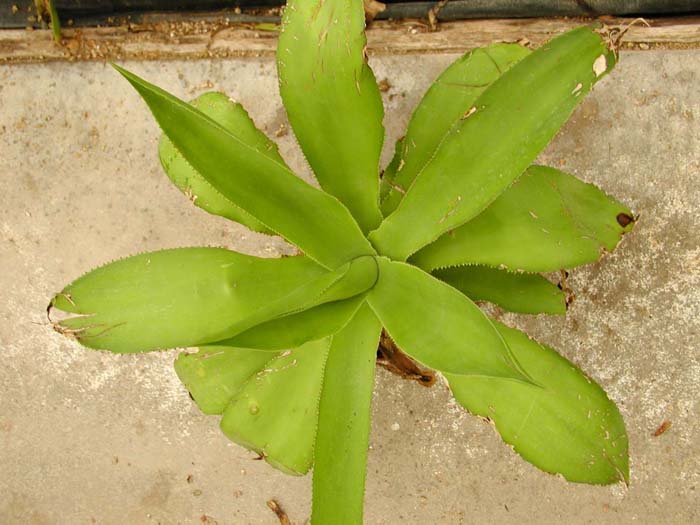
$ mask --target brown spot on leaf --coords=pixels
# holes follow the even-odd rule
[[[472,106],[469,110],[465,111],[465,112],[460,119],[460,120],[464,120],[466,119],[477,111],[477,108],[474,106]]]
[[[562,269],[560,272],[560,281],[556,286],[565,293],[565,308],[568,309],[570,305],[575,301],[576,296],[574,292],[570,287],[568,283],[569,272]]]
[[[635,221],[634,217],[624,213],[619,213],[616,217],[616,219],[619,225],[624,228]]]

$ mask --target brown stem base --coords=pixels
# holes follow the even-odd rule
[[[433,372],[422,368],[406,354],[402,352],[386,332],[383,329],[380,339],[379,346],[377,350],[377,365],[405,379],[414,380],[425,387],[429,387],[435,384],[436,378]]]

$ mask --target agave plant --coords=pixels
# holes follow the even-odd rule
[[[630,210],[595,187],[559,170],[531,164],[588,92],[616,63],[616,51],[606,30],[584,26],[559,36],[534,52],[515,44],[497,44],[468,52],[443,72],[420,102],[382,177],[378,169],[384,134],[381,95],[366,58],[362,0],[291,0],[284,13],[277,56],[281,96],[295,134],[321,189],[298,179],[240,104],[219,93],[207,93],[188,104],[115,65],[143,97],[164,132],[159,151],[166,174],[199,207],[263,233],[280,235],[301,250],[298,256],[273,259],[254,257],[219,248],[172,249],[125,258],[87,273],[54,297],[49,309],[64,312],[55,328],[90,348],[126,353],[189,347],[175,362],[176,372],[203,413],[221,416],[222,433],[284,472],[301,475],[313,468],[313,523],[361,523],[371,404],[378,345],[384,329],[402,357],[443,375],[457,401],[470,412],[492,421],[505,442],[538,468],[576,482],[606,484],[628,480],[628,442],[621,414],[602,389],[573,364],[519,331],[487,317],[473,301],[489,301],[514,312],[564,314],[566,294],[541,274],[597,261],[603,250],[612,250],[634,223]]]

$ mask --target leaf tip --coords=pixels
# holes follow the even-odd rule
[[[130,74],[128,71],[116,63],[114,62],[109,62],[109,65],[122,75],[128,78]]]

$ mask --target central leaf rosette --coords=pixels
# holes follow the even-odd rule
[[[293,0],[284,12],[278,51],[280,90],[293,130],[321,188],[298,179],[240,104],[219,93],[207,93],[188,104],[120,67],[116,67],[144,98],[163,131],[159,154],[167,175],[197,206],[266,234],[278,234],[299,248],[303,255],[268,260],[217,248],[186,248],[144,254],[118,261],[88,273],[56,295],[50,307],[68,314],[54,327],[88,347],[126,353],[181,347],[199,347],[198,351],[181,353],[175,370],[203,412],[222,415],[221,428],[229,438],[263,456],[274,467],[299,475],[314,467],[314,521],[320,523],[360,523],[376,352],[382,328],[412,359],[443,374],[458,401],[471,412],[492,419],[504,439],[529,462],[577,482],[609,483],[628,478],[627,439],[621,415],[602,389],[554,351],[486,316],[472,300],[484,300],[523,313],[565,313],[566,295],[540,273],[594,262],[604,249],[611,250],[633,225],[631,211],[598,189],[558,170],[531,164],[589,90],[617,61],[602,30],[585,27],[566,33],[533,52],[517,45],[498,44],[469,52],[444,71],[423,98],[381,179],[378,166],[384,138],[382,98],[365,55],[364,18],[361,1]]]

